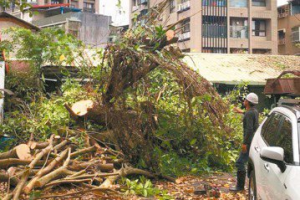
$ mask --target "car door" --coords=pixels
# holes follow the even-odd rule
[[[257,131],[257,134],[255,134],[253,141],[251,145],[251,156],[253,160],[255,171],[257,193],[259,198],[263,199],[267,199],[267,196],[266,191],[268,187],[268,183],[266,177],[266,167],[268,167],[265,163],[260,157],[260,153],[262,148],[263,148],[269,145],[265,142],[268,141],[274,140],[275,134],[279,128],[280,115],[276,112],[272,112],[268,118],[264,121]]]
[[[274,200],[279,199],[277,200],[285,199],[285,195],[286,189],[285,180],[289,173],[294,162],[293,145],[293,134],[292,123],[290,119],[286,116],[282,114],[278,114],[279,120],[279,124],[275,127],[279,127],[274,133],[273,137],[269,138],[269,141],[266,142],[268,146],[273,146],[280,147],[284,149],[284,160],[287,165],[286,171],[282,172],[277,165],[263,160],[263,165],[264,169],[263,172],[263,176],[266,180],[264,188],[265,199],[270,199]]]

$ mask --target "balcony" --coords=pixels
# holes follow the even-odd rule
[[[233,38],[247,39],[248,37],[248,26],[230,26],[230,37]]]
[[[185,32],[187,33],[183,33],[178,36],[178,41],[185,41],[190,39],[190,32]]]
[[[285,45],[286,41],[285,42],[285,38],[279,38],[278,41],[278,45]]]
[[[177,12],[180,12],[178,13],[183,12],[190,9],[190,1],[186,1],[188,2],[185,2],[181,4],[179,4],[177,8]]]

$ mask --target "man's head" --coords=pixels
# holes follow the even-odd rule
[[[254,93],[249,93],[246,97],[244,103],[244,104],[246,108],[248,107],[252,107],[258,104],[259,100],[258,102],[258,96]]]

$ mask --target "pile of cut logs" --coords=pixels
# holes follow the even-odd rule
[[[121,153],[109,148],[105,148],[96,143],[88,147],[78,149],[77,145],[66,139],[52,135],[47,142],[40,143],[31,141],[26,144],[21,144],[15,147],[11,150],[0,154],[0,167],[2,170],[0,174],[0,181],[8,183],[9,189],[6,195],[3,199],[19,199],[25,198],[34,191],[39,191],[43,193],[38,199],[44,199],[58,197],[70,197],[87,193],[106,194],[118,195],[119,193],[113,185],[116,180],[127,175],[136,174],[142,175],[152,178],[157,176],[149,172],[131,167],[123,161],[123,157]],[[72,193],[64,192],[64,194],[55,195],[45,195],[58,186],[63,186],[68,187],[76,186],[81,190]]]

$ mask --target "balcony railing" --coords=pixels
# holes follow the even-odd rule
[[[187,33],[183,33],[178,36],[178,41],[184,41],[190,39],[190,32],[185,32]]]
[[[279,38],[278,41],[279,46],[280,45],[284,45],[286,43],[285,38]]]
[[[186,1],[188,2],[185,2],[181,4],[179,4],[177,8],[177,12],[182,12],[186,10],[190,9],[190,1]]]
[[[232,38],[236,38],[247,39],[249,34],[248,33],[248,26],[230,26],[230,37]]]
[[[227,26],[223,25],[215,25],[207,24],[203,24],[202,27],[202,35],[203,37],[212,38],[226,38],[227,36]]]

